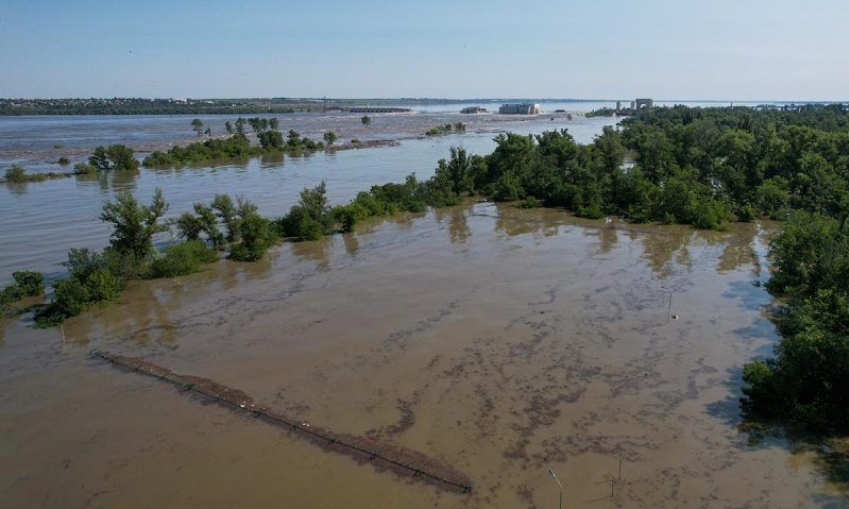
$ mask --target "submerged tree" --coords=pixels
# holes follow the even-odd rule
[[[164,200],[161,189],[157,188],[149,205],[141,205],[130,192],[118,193],[115,202],[107,202],[103,207],[103,211],[100,216],[101,221],[112,223],[114,228],[110,242],[112,249],[118,254],[132,257],[136,261],[140,261],[151,255],[153,251],[152,239],[155,234],[169,230],[166,224],[160,224],[159,220],[168,209],[168,205]]]
[[[198,118],[196,118],[192,120],[191,124],[193,128],[197,133],[198,136],[201,136],[203,132],[203,122]]]
[[[108,147],[98,146],[89,158],[89,164],[94,167],[99,171],[124,170],[138,170],[139,166],[139,161],[135,159],[133,149],[121,144],[113,144]]]
[[[323,138],[327,146],[331,146],[337,139],[337,135],[332,131],[327,131],[323,133]]]

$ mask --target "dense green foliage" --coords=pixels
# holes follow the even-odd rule
[[[105,222],[113,223],[113,232],[109,247],[100,253],[84,249],[70,249],[65,265],[68,269],[68,277],[54,281],[52,285],[54,290],[51,300],[35,312],[35,321],[38,326],[47,327],[59,324],[69,317],[76,316],[94,305],[110,301],[117,297],[129,280],[150,277],[162,277],[187,274],[198,269],[200,265],[217,259],[217,252],[201,243],[185,245],[169,246],[162,255],[154,249],[152,240],[154,235],[168,230],[168,225],[159,221],[168,207],[162,196],[161,190],[157,189],[150,205],[142,205],[129,193],[118,194],[115,202],[107,202],[100,217]],[[19,278],[19,285],[34,291],[41,283],[40,274],[20,273],[28,276]]]
[[[0,116],[47,115],[199,115],[226,114],[291,113],[298,111],[321,111],[322,107],[314,103],[306,103],[302,100],[272,99],[244,99],[188,100],[129,98],[93,99],[0,99]]]
[[[163,256],[154,259],[151,265],[149,277],[155,278],[174,277],[186,275],[197,272],[203,264],[217,262],[219,253],[201,240],[190,240],[185,242],[169,246],[164,249]]]
[[[106,203],[100,216],[101,221],[112,223],[114,228],[110,243],[112,248],[118,255],[132,257],[135,261],[140,262],[148,258],[153,253],[153,244],[152,239],[155,234],[169,230],[167,226],[158,221],[167,210],[168,205],[164,200],[161,189],[157,188],[150,205],[142,205],[128,192],[119,193],[116,197],[116,201]]]
[[[113,144],[108,147],[98,146],[89,158],[89,164],[99,171],[111,171],[138,170],[139,166],[139,161],[135,159],[133,149],[121,144]]]
[[[203,131],[203,121],[198,118],[194,118],[191,123],[192,127],[196,132],[198,136],[202,135]]]
[[[7,168],[4,174],[4,182],[9,183],[18,184],[23,183],[43,181],[49,178],[47,174],[40,173],[34,174],[27,174],[26,169],[19,165],[12,165],[11,167]]]
[[[332,131],[327,131],[323,133],[323,138],[325,143],[328,147],[333,145],[337,139],[337,135]]]
[[[202,142],[192,143],[184,147],[176,146],[166,152],[155,151],[145,158],[142,164],[146,167],[160,168],[229,160],[271,153],[285,153],[296,155],[323,149],[323,144],[302,136],[295,131],[290,130],[285,140],[279,129],[279,120],[275,118],[268,119],[256,117],[247,119],[240,117],[232,125],[228,120],[225,126],[226,131],[232,135],[225,138],[208,139]],[[246,125],[250,126],[257,137],[260,146],[252,145],[244,131]]]
[[[91,252],[87,249],[70,249],[68,256],[68,260],[65,264],[68,269],[69,277],[52,282],[54,292],[51,301],[45,306],[35,312],[35,321],[38,326],[47,327],[60,324],[66,319],[79,314],[96,304],[110,301],[116,298],[125,287],[125,281],[120,275],[124,261],[113,251],[107,250],[102,253]]]
[[[175,221],[180,236],[190,242],[206,241],[213,250],[222,250],[229,246],[228,258],[240,261],[256,261],[262,258],[277,237],[270,220],[259,215],[257,206],[240,196],[234,201],[229,195],[217,194],[210,205],[194,203],[194,213],[186,212]],[[223,233],[218,225],[224,225]]]
[[[772,293],[786,296],[788,302],[777,311],[777,321],[782,338],[775,350],[775,358],[751,362],[744,367],[745,394],[744,407],[764,417],[788,421],[797,426],[813,431],[849,433],[849,237],[842,221],[815,213],[796,212],[772,243],[772,254],[775,271],[767,286]]]
[[[35,182],[41,182],[74,176],[74,173],[68,172],[53,172],[28,174],[25,168],[18,165],[13,165],[7,168],[2,179],[0,179],[0,183],[7,184],[25,184]]]
[[[262,154],[261,147],[253,147],[245,134],[236,134],[230,137],[222,139],[208,139],[202,142],[189,144],[185,147],[175,146],[166,152],[155,151],[145,158],[142,164],[146,167],[168,167],[222,160],[239,158]]]
[[[26,297],[31,297],[41,295],[44,291],[43,276],[40,272],[26,271],[18,271],[13,273],[14,284],[7,286],[0,291],[0,310],[6,309],[11,304]]]

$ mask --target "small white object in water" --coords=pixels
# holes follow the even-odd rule
[[[675,320],[679,320],[679,318],[680,318],[678,314],[676,314],[671,317]]]

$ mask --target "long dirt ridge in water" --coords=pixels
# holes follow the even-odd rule
[[[176,373],[168,369],[136,357],[122,356],[103,351],[93,350],[90,355],[141,374],[153,377],[172,384],[185,391],[201,395],[237,412],[247,413],[258,419],[289,429],[297,436],[307,439],[324,450],[351,457],[361,464],[370,463],[379,471],[390,471],[402,477],[417,479],[444,490],[467,494],[472,492],[473,483],[467,475],[444,462],[399,445],[381,444],[368,438],[347,434],[339,434],[304,421],[275,412],[267,407],[256,405],[251,397],[242,391],[219,384],[206,378]]]

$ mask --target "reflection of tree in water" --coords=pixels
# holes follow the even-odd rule
[[[7,189],[14,195],[18,196],[22,196],[26,194],[28,190],[28,182],[9,182],[5,184]]]
[[[390,216],[389,220],[399,226],[405,229],[410,229],[413,225],[415,220],[426,216],[426,212],[406,212]]]
[[[342,237],[345,249],[347,254],[354,255],[359,251],[359,242],[357,237],[353,234],[343,234]]]
[[[277,252],[273,251],[269,251],[262,259],[254,262],[242,262],[245,278],[249,280],[257,280],[266,278],[271,273],[273,262],[277,255]]]
[[[261,168],[268,168],[279,167],[283,165],[285,158],[283,152],[264,153],[260,158],[260,162]]]
[[[325,236],[318,240],[314,241],[304,241],[292,243],[292,253],[302,261],[313,261],[317,263],[321,266],[327,266],[329,262],[328,253],[334,241],[334,236]]]
[[[102,192],[108,192],[112,190],[126,190],[135,186],[135,182],[140,174],[140,170],[122,170],[120,171],[100,171],[94,174],[80,175],[76,175],[77,182],[85,183],[86,182],[97,182]]]
[[[677,228],[663,229],[665,230],[643,235],[642,240],[644,250],[642,258],[646,260],[653,273],[660,278],[665,278],[673,272],[670,263],[674,257],[677,263],[681,264],[689,269],[692,262],[687,247],[692,237],[691,232],[683,232]]]
[[[756,232],[756,225],[752,223],[746,223],[735,226],[735,234],[730,237],[729,241],[720,257],[717,267],[717,272],[722,273],[735,270],[744,265],[756,263],[756,255],[752,247],[752,243]]]
[[[451,211],[453,212],[449,220],[449,229],[450,241],[453,243],[463,243],[472,235],[467,223],[467,218],[463,209],[456,208]]]
[[[514,236],[534,233],[540,231],[544,225],[542,222],[532,220],[509,217],[504,217],[500,213],[495,222],[495,230],[498,232],[502,232],[509,236]]]
[[[599,254],[605,254],[610,252],[617,243],[618,239],[618,233],[615,228],[602,227],[604,228],[589,228],[585,229],[584,235],[591,236],[595,236],[600,240],[599,249]]]

